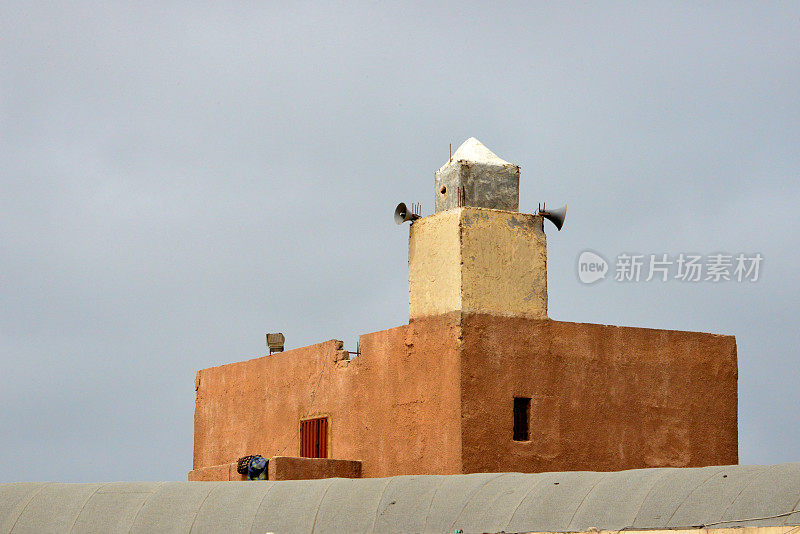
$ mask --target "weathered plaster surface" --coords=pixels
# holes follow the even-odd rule
[[[481,208],[456,208],[417,220],[411,227],[409,241],[409,318],[415,318],[456,311],[478,312],[544,318],[547,314],[546,242],[541,216]]]
[[[415,321],[409,325],[360,336],[362,355],[350,361],[342,359],[341,342],[330,341],[250,360],[199,371],[197,381],[194,469],[230,463],[245,455],[260,454],[266,457],[299,455],[299,420],[323,415],[329,418],[329,457],[363,461],[363,477],[374,477],[416,473],[458,472],[460,468],[460,420],[459,371],[457,345],[459,316],[455,313]]]
[[[476,138],[470,138],[461,145],[448,161],[435,174],[435,212],[439,212],[462,206],[480,207],[503,210],[517,211],[519,207],[519,167],[501,159],[482,144]],[[463,204],[459,204],[459,188],[464,190]]]
[[[543,218],[535,215],[504,211],[468,208],[463,210],[461,216],[461,249],[462,311],[543,318],[547,317],[547,293],[546,240],[543,228]]]
[[[237,461],[225,464],[205,467],[194,469],[188,473],[188,481],[244,481],[248,480],[247,476],[239,474],[237,470]]]
[[[445,313],[461,309],[461,262],[460,223],[461,209],[456,209],[416,220],[410,227],[409,241],[409,316],[412,318]]]
[[[268,480],[300,480],[334,478],[361,478],[361,462],[352,460],[290,457],[275,456],[269,459],[268,470]],[[188,481],[247,481],[248,477],[239,473],[237,469],[237,462],[231,462],[224,464],[197,468],[189,472]]]
[[[362,355],[350,361],[342,359],[341,342],[331,341],[248,361],[203,370],[198,373],[194,466],[198,477],[231,480],[230,468],[204,473],[203,468],[230,463],[247,454],[292,456],[299,454],[298,421],[309,416],[329,416],[329,457],[362,461],[362,477],[377,477],[404,474],[449,474],[465,472],[611,470],[665,466],[695,466],[737,464],[737,368],[735,339],[731,336],[563,322],[541,319],[457,312],[413,320],[409,325],[361,336]],[[531,397],[530,442],[513,442],[513,396]]]
[[[270,459],[268,466],[268,480],[300,480],[334,478],[361,478],[361,462],[352,460],[334,459],[286,457],[275,457]]]
[[[686,467],[738,463],[737,397],[737,366],[736,345],[734,336],[528,319],[477,314],[463,316],[462,382],[463,472],[595,470],[603,471],[666,466]],[[514,396],[531,398],[530,442],[513,442],[513,400]]]

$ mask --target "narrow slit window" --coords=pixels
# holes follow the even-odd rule
[[[327,439],[328,417],[305,420],[300,422],[300,456],[310,458],[327,458]]]
[[[529,424],[530,406],[531,398],[514,397],[514,410],[513,441],[529,441]]]

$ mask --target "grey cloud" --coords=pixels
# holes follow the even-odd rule
[[[474,135],[501,157],[521,166],[521,210],[532,211],[538,202],[571,206],[564,232],[549,232],[550,314],[557,319],[733,333],[738,337],[740,370],[740,447],[742,464],[798,460],[797,328],[800,288],[797,281],[800,117],[800,18],[794,3],[671,5],[511,3],[491,9],[475,4],[363,4],[344,7],[308,4],[288,8],[246,2],[200,7],[190,3],[84,4],[27,2],[0,6],[0,403],[0,480],[182,480],[191,465],[194,372],[201,368],[264,354],[264,331],[282,330],[293,347],[338,337],[351,347],[359,334],[396,326],[407,321],[407,229],[395,227],[389,214],[398,201],[421,201],[427,213],[433,208],[433,173],[460,142]],[[581,284],[575,276],[575,258],[587,247],[603,253],[760,252],[765,256],[763,278],[757,284]],[[31,460],[42,455],[56,459],[51,467]]]

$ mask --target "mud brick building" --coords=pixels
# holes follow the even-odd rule
[[[361,353],[352,357],[337,339],[197,372],[194,461],[189,480],[237,480],[236,460],[252,453],[269,458],[269,478],[378,477],[407,474],[455,474],[485,472],[610,471],[650,467],[694,467],[737,463],[737,346],[733,336],[556,321],[547,317],[547,253],[542,215],[519,213],[519,167],[502,160],[473,138],[464,143],[435,175],[435,214],[412,221],[409,234],[409,324],[360,336]]]

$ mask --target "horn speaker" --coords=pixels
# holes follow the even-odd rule
[[[404,203],[399,203],[396,208],[394,212],[394,220],[396,224],[400,225],[407,221],[413,221],[421,217],[420,216],[411,212]]]
[[[564,223],[567,209],[567,204],[562,207],[557,209],[551,210],[543,209],[539,210],[539,214],[553,223],[559,231],[560,231]]]

